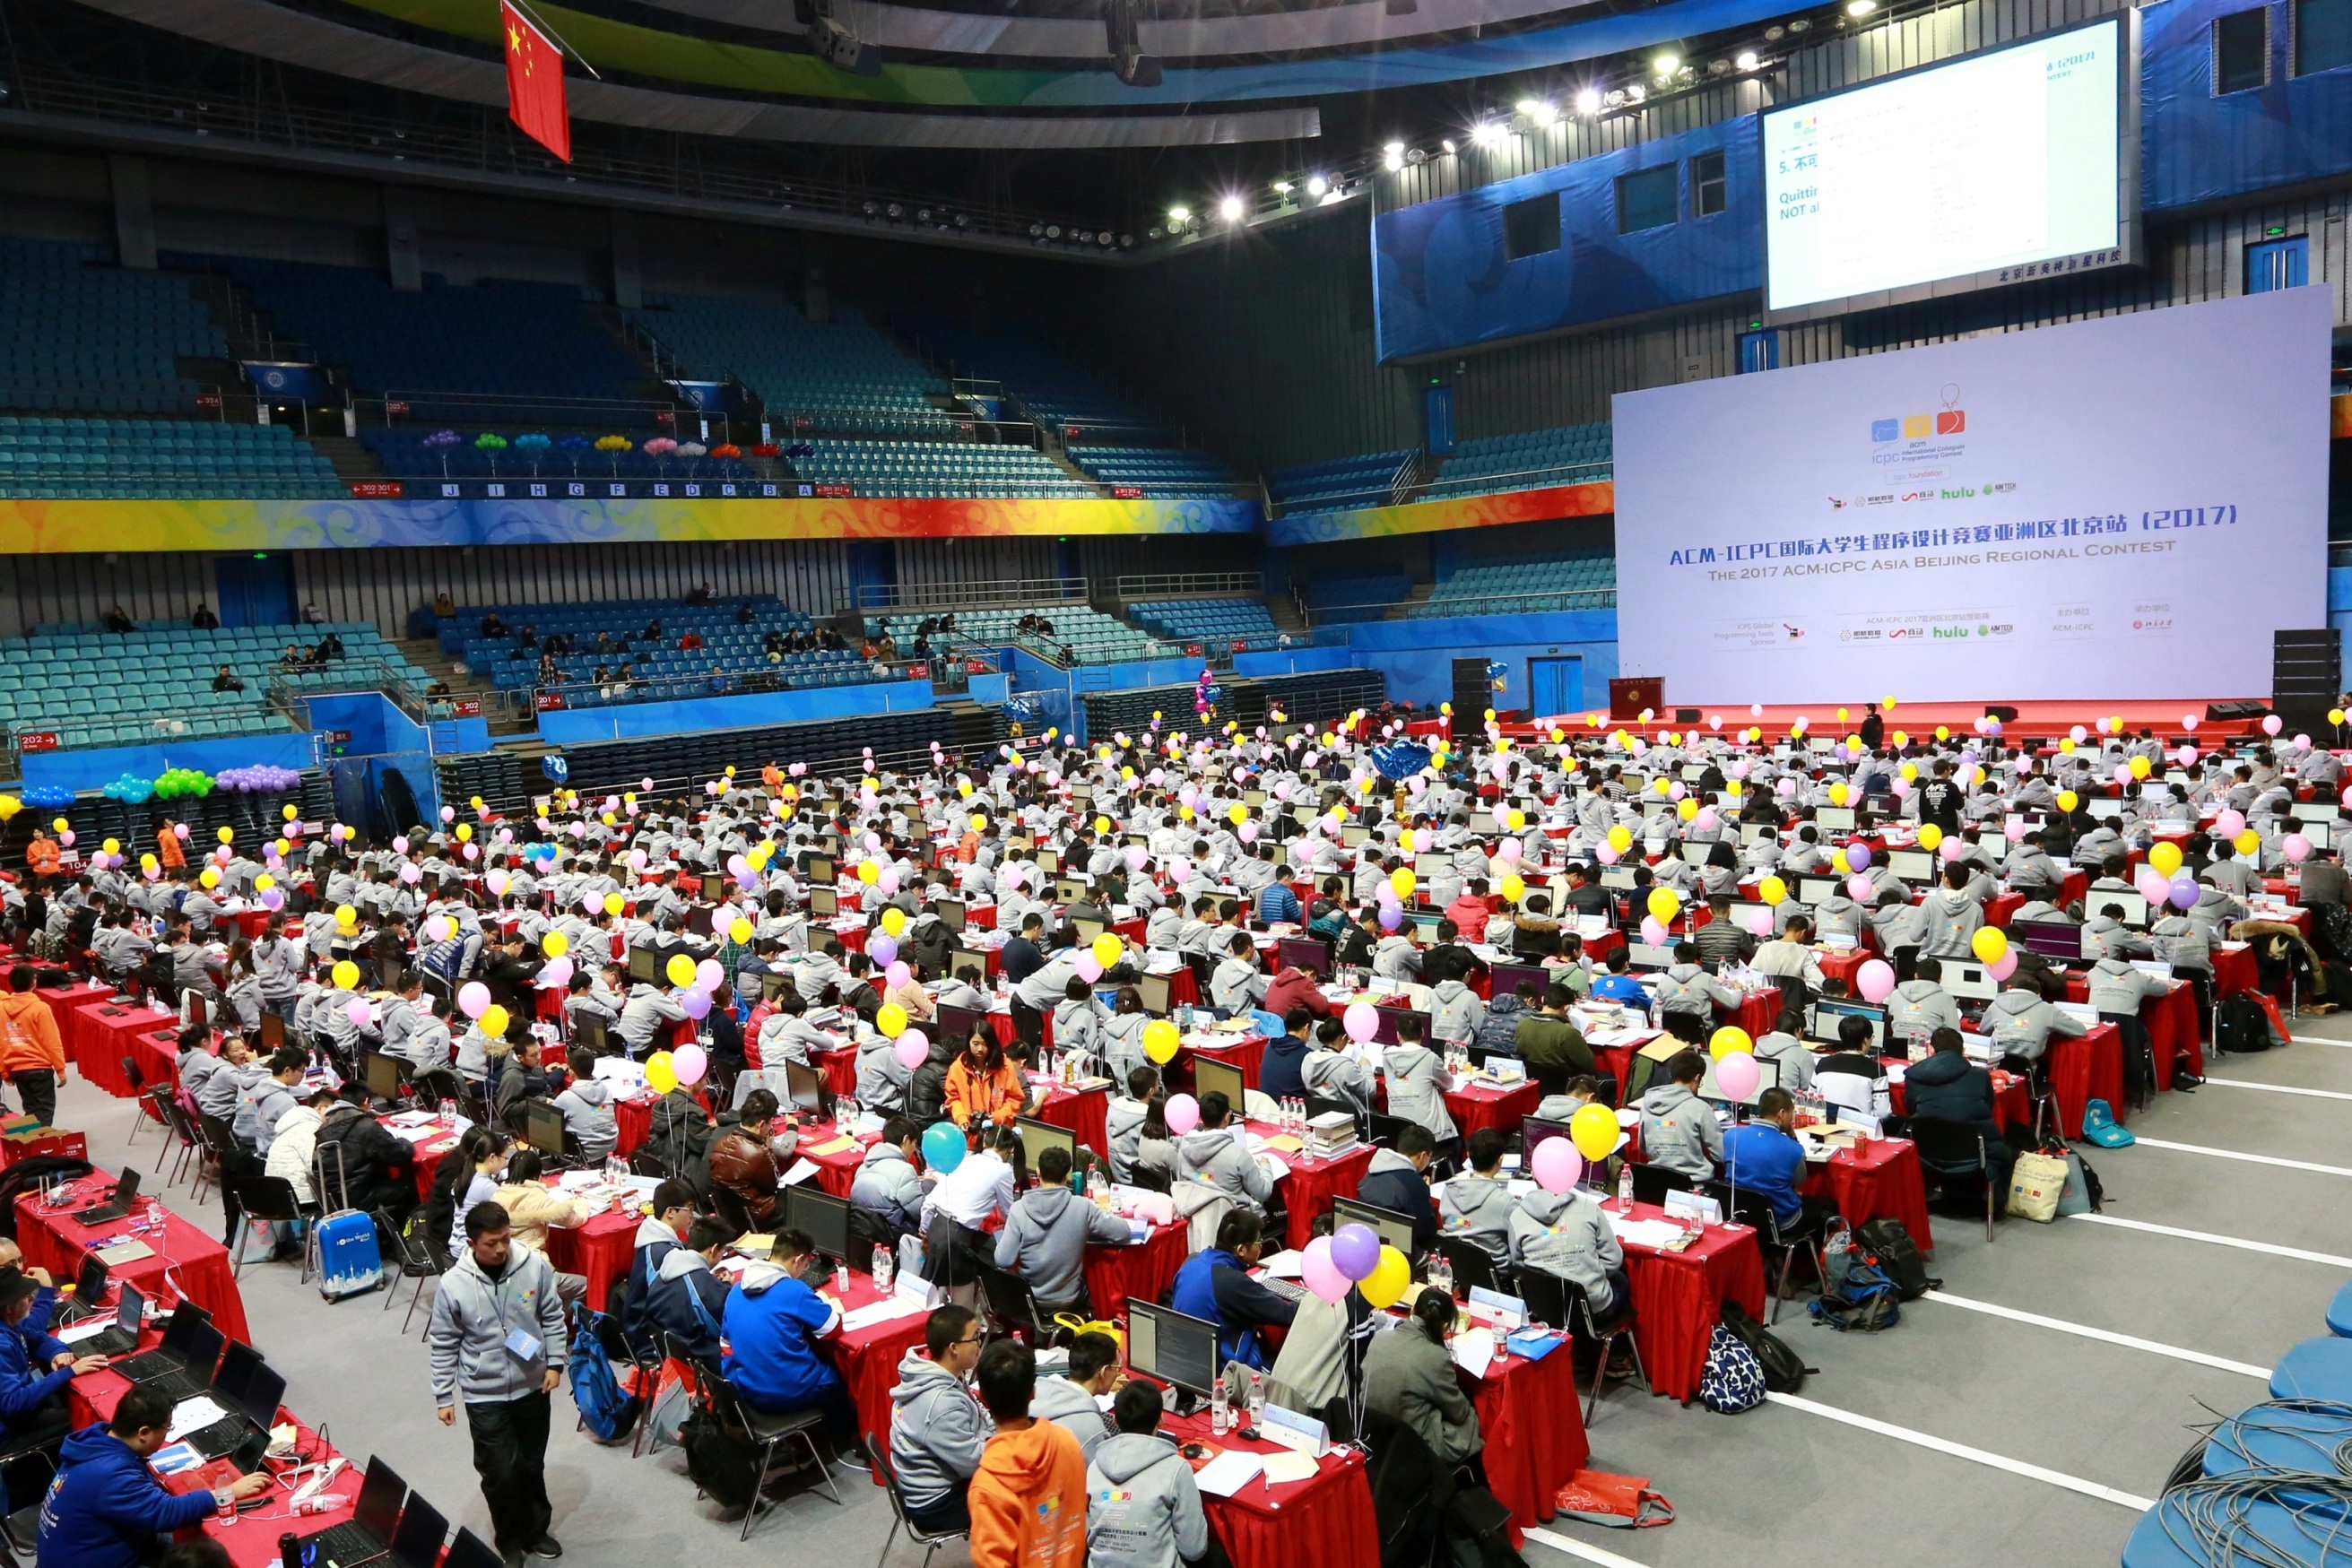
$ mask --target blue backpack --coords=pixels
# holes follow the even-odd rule
[[[566,1368],[574,1402],[586,1427],[599,1441],[610,1444],[632,1439],[643,1405],[640,1394],[624,1392],[594,1330],[602,1316],[583,1304],[575,1309],[575,1323]]]
[[[1841,1331],[1876,1332],[1894,1327],[1899,1320],[1900,1292],[1894,1281],[1857,1249],[1830,1254],[1825,1260],[1827,1276],[1820,1297],[1808,1308],[1816,1323]]]

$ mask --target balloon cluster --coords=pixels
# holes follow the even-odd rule
[[[199,770],[183,768],[166,769],[153,780],[153,797],[159,799],[201,798],[211,794],[215,782],[212,777]]]
[[[297,789],[300,783],[300,773],[297,770],[266,765],[226,768],[214,777],[215,787],[226,791],[244,793],[284,793]]]
[[[56,810],[69,809],[74,803],[75,792],[72,789],[56,785],[41,785],[25,789],[21,792],[22,803],[42,810]]]
[[[130,773],[126,773],[103,787],[101,792],[106,798],[128,804],[142,804],[152,798],[155,792],[153,780]]]
[[[1420,774],[1430,766],[1433,756],[1432,747],[1418,742],[1400,739],[1370,748],[1370,756],[1374,768],[1381,777],[1392,780],[1402,780]]]

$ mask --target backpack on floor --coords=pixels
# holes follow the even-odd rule
[[[2227,1054],[2262,1052],[2271,1048],[2268,1017],[2259,1003],[2242,994],[2224,998],[2218,1004],[2214,1040],[2216,1052]]]
[[[702,1492],[730,1511],[749,1507],[753,1500],[759,1479],[759,1455],[751,1446],[727,1434],[709,1410],[698,1407],[684,1422],[679,1437],[687,1457],[688,1474]]]
[[[1899,1322],[1899,1293],[1892,1280],[1856,1249],[1831,1254],[1826,1260],[1826,1276],[1821,1296],[1808,1306],[1816,1323],[1843,1332],[1876,1333],[1893,1327]]]
[[[1718,1414],[1738,1414],[1763,1404],[1769,1388],[1759,1359],[1740,1339],[1719,1322],[1713,1330],[1699,1386],[1699,1397],[1706,1408]]]
[[[1811,1371],[1794,1349],[1750,1316],[1735,1301],[1726,1300],[1719,1307],[1721,1325],[1740,1341],[1757,1360],[1769,1392],[1797,1393]]]
[[[1929,1275],[1921,1254],[1901,1221],[1888,1217],[1865,1222],[1854,1232],[1854,1239],[1871,1261],[1895,1283],[1901,1301],[1912,1301],[1941,1284],[1941,1281]]]
[[[376,1290],[382,1283],[383,1271],[381,1247],[373,1217],[354,1209],[343,1209],[317,1221],[316,1242],[320,1270],[320,1288],[322,1297],[330,1301]]]
[[[583,1303],[575,1308],[574,1327],[566,1365],[571,1389],[583,1424],[598,1441],[609,1444],[632,1440],[643,1401],[640,1394],[624,1391],[593,1328],[599,1315]]]

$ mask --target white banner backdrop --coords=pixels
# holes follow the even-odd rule
[[[1664,676],[1669,703],[2128,698],[2268,694],[2273,630],[2325,626],[2330,302],[2324,288],[2305,287],[1616,395],[1614,437],[1621,672]]]

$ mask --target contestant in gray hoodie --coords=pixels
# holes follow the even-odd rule
[[[1480,1128],[1465,1140],[1469,1168],[1442,1184],[1437,1191],[1440,1234],[1449,1239],[1474,1241],[1500,1263],[1509,1258],[1509,1227],[1516,1206],[1500,1169],[1505,1140],[1494,1128]]]
[[[918,1524],[930,1530],[962,1529],[970,1524],[965,1495],[993,1427],[988,1414],[965,1384],[979,1358],[982,1335],[973,1312],[951,1303],[934,1309],[927,1319],[924,1346],[908,1350],[898,1366],[899,1381],[891,1390],[890,1458],[905,1502]]]
[[[1583,1289],[1596,1315],[1609,1312],[1624,1280],[1623,1250],[1600,1205],[1578,1188],[1558,1195],[1539,1187],[1521,1199],[1510,1220],[1509,1241],[1511,1260],[1519,1270],[1535,1270],[1577,1284]]]
[[[1040,1313],[1076,1309],[1085,1298],[1084,1253],[1088,1243],[1125,1246],[1133,1239],[1128,1220],[1075,1195],[1067,1185],[1072,1161],[1068,1152],[1057,1146],[1045,1149],[1036,1159],[1037,1183],[1015,1202],[996,1239],[994,1260],[998,1268],[1011,1270],[1029,1283]]]
[[[1063,1375],[1037,1380],[1030,1404],[1033,1418],[1056,1422],[1078,1439],[1082,1456],[1089,1461],[1111,1433],[1111,1426],[1098,1400],[1113,1391],[1121,1379],[1121,1352],[1118,1341],[1107,1333],[1093,1332],[1076,1334],[1067,1348],[1068,1367]]]
[[[1696,1087],[1705,1074],[1705,1058],[1693,1050],[1678,1053],[1667,1062],[1668,1082],[1650,1089],[1640,1103],[1642,1147],[1649,1162],[1696,1181],[1712,1180],[1722,1156],[1722,1135],[1712,1107],[1696,1097]]]
[[[1240,1130],[1229,1126],[1230,1106],[1222,1092],[1213,1091],[1199,1099],[1200,1120],[1192,1130],[1181,1135],[1177,1146],[1176,1173],[1179,1179],[1192,1179],[1209,1185],[1238,1202],[1263,1205],[1271,1196],[1273,1183],[1241,1139]]]
[[[921,1213],[925,1194],[924,1184],[915,1163],[920,1133],[915,1122],[896,1114],[886,1121],[881,1138],[866,1152],[853,1183],[849,1199],[854,1206],[879,1216],[898,1234],[916,1234],[921,1229]]]
[[[1094,1451],[1087,1465],[1087,1568],[1178,1568],[1179,1562],[1196,1561],[1209,1550],[1210,1533],[1193,1471],[1172,1440],[1158,1432],[1162,1405],[1158,1388],[1139,1380],[1122,1389],[1114,1403],[1113,1418],[1118,1430]]]

